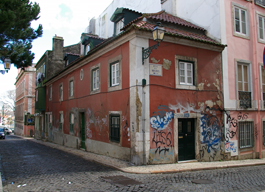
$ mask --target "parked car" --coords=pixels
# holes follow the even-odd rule
[[[14,132],[14,128],[10,128],[10,129],[12,132],[13,134]]]
[[[4,127],[4,128],[5,135],[10,135],[12,132],[12,130],[6,127]]]
[[[5,133],[4,128],[0,128],[0,139],[5,139]]]

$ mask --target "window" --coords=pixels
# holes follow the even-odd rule
[[[263,121],[263,145],[265,145],[265,121]]]
[[[120,142],[120,115],[118,114],[110,114],[110,122],[109,120],[110,124],[109,126],[110,131],[109,132],[110,136],[110,140],[114,142]]]
[[[95,69],[94,71],[93,69],[93,90],[95,90],[99,89],[99,69]]]
[[[189,85],[193,85],[193,64],[191,63],[183,62],[179,62],[179,80],[180,84]]]
[[[253,147],[254,143],[253,144],[254,140],[253,134],[254,132],[253,126],[254,128],[253,122],[238,122],[239,130],[239,144],[241,149],[244,148]]]
[[[49,121],[48,126],[51,130],[52,126],[52,114],[50,112],[49,116],[49,120],[48,123]]]
[[[265,43],[265,17],[258,15],[258,37],[260,41],[264,41]]]
[[[70,113],[69,116],[69,132],[73,133],[74,131],[74,113]]]
[[[91,89],[90,94],[95,94],[100,92],[100,64],[100,63],[93,66],[90,68],[91,80]]]
[[[248,15],[247,8],[244,7],[238,4],[234,4],[233,2],[233,19],[234,31],[234,35],[237,36],[245,38],[249,38],[248,35]]]
[[[59,131],[62,131],[63,125],[63,112],[59,112]]]
[[[247,32],[247,26],[246,19],[247,21],[246,15],[246,11],[238,7],[235,7],[234,10],[235,27],[235,31],[238,33],[245,34],[246,36]]]
[[[69,80],[69,98],[73,98],[74,96],[74,80],[75,79],[71,78]]]
[[[116,32],[115,30],[115,35],[118,35],[121,31],[121,30],[124,26],[124,18],[122,18],[122,19],[117,22],[116,22],[115,26]]]
[[[113,63],[115,64],[111,64],[111,86],[115,86],[119,85],[119,63]]]
[[[60,84],[59,87],[59,101],[63,101],[63,84]]]
[[[238,96],[240,103],[240,107],[245,108],[251,108],[251,91],[250,89],[249,66],[248,64],[240,63],[240,61],[237,65],[237,73],[238,73],[237,77],[237,82]]]
[[[114,91],[121,90],[122,86],[122,56],[120,55],[117,56],[108,60],[108,90],[109,92]]]
[[[49,86],[48,95],[49,93],[49,101],[52,100],[52,86]]]
[[[255,0],[255,3],[262,6],[265,6],[265,0]]]
[[[175,69],[176,79],[175,77],[176,84],[176,88],[185,89],[197,90],[197,58],[176,55],[175,58]]]
[[[263,106],[265,110],[265,70],[263,66],[261,66],[262,70],[261,69],[262,77],[262,93],[263,95],[262,94],[263,98]]]

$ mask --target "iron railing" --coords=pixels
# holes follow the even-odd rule
[[[239,95],[240,107],[243,108],[251,108],[251,102],[252,104],[251,100],[252,102],[251,97],[251,92],[239,91]]]

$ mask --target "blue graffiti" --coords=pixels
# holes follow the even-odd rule
[[[200,120],[201,120],[201,129],[202,127],[201,134],[201,142],[202,144],[206,144],[208,146],[207,148],[207,152],[210,153],[211,153],[212,150],[216,151],[217,150],[220,143],[221,138],[220,129],[220,124],[218,118],[215,116],[209,116],[205,114],[205,115],[202,116]]]
[[[174,116],[173,112],[171,110],[170,112],[166,112],[164,117],[161,117],[157,115],[158,116],[152,116],[150,119],[151,127],[157,129],[159,131],[165,129],[171,121]]]

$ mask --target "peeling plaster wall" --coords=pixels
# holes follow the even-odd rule
[[[142,164],[148,160],[149,151],[150,147],[149,134],[149,123],[148,119],[149,115],[149,87],[147,86],[143,88],[142,85],[142,79],[146,79],[147,85],[149,82],[149,63],[147,58],[144,65],[142,65],[142,47],[148,47],[148,40],[143,38],[133,38],[130,42],[130,103],[130,115],[131,123],[130,121],[131,129],[131,161],[137,165]],[[144,139],[145,141],[145,151],[144,148]],[[146,120],[142,121],[144,116]]]
[[[154,57],[158,64],[162,65],[165,59],[173,63],[169,69],[162,68],[162,76],[154,76],[150,75],[150,126],[150,145],[149,164],[173,163],[178,162],[179,156],[178,131],[178,123],[180,119],[193,119],[195,124],[194,137],[195,149],[194,158],[200,161],[207,161],[228,160],[229,155],[225,153],[224,144],[223,107],[221,57],[221,53],[192,47],[162,42],[157,50],[153,50],[150,57]],[[194,81],[195,85],[193,90],[186,86],[176,88],[175,80],[178,73],[175,69],[178,65],[178,58],[193,59],[197,66],[194,66],[195,79]],[[176,55],[182,57],[175,57]]]
[[[52,114],[52,124],[50,128],[46,128],[47,135],[50,141],[73,148],[80,148],[81,142],[81,136],[85,133],[85,148],[90,151],[107,154],[107,151],[113,149],[120,151],[115,153],[110,153],[108,154],[114,157],[124,159],[130,159],[130,152],[131,141],[130,112],[129,83],[129,42],[126,43],[106,53],[100,57],[75,70],[71,71],[61,78],[47,85],[47,89],[52,84],[53,96],[51,101],[46,96],[46,114]],[[109,64],[113,60],[118,58],[121,66],[122,80],[122,86],[117,90],[109,90],[108,75]],[[120,142],[115,142],[110,139],[109,120],[110,114],[120,114]],[[91,69],[95,66],[99,66],[100,70],[100,93],[91,93]],[[74,96],[69,99],[68,88],[69,80],[74,79]],[[70,132],[69,123],[70,113],[74,113],[74,123],[73,132]],[[81,113],[85,113],[85,132],[82,134],[81,126]],[[63,85],[63,101],[58,102],[59,89],[57,89],[59,85]],[[63,114],[62,130],[59,130],[59,113]],[[80,78],[80,72],[82,68],[84,72],[81,80]],[[100,149],[102,147],[105,149]]]

